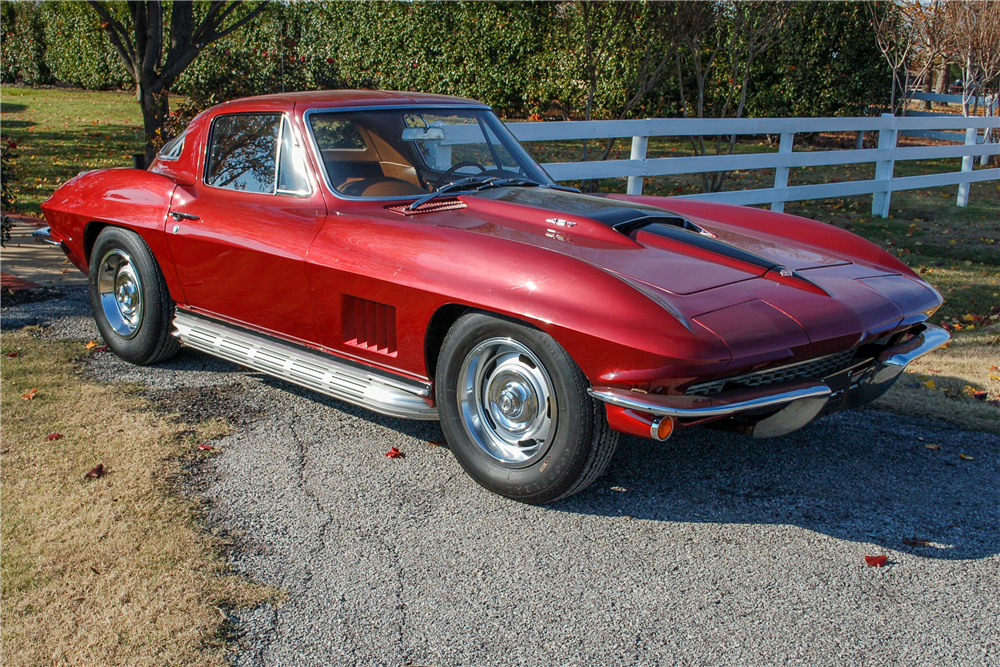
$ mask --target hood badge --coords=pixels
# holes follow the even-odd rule
[[[571,228],[577,224],[576,222],[572,222],[564,219],[558,218],[549,218],[544,221],[550,224],[558,226],[563,227]]]
[[[783,277],[787,277],[785,278],[791,277],[795,274],[793,271],[787,268],[781,268],[779,272],[780,276]]]

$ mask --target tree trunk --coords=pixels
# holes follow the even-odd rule
[[[940,94],[947,94],[948,90],[948,82],[950,66],[946,58],[942,58],[941,62],[937,70],[937,78],[935,88],[935,93]]]
[[[931,94],[933,86],[933,70],[929,66],[923,76],[923,81],[922,92]],[[927,100],[923,103],[923,108],[928,111],[932,110],[932,105],[931,101]]]
[[[142,110],[145,139],[145,158],[147,167],[153,160],[157,152],[164,142],[162,134],[164,124],[169,111],[168,104],[168,96],[166,92],[157,95],[149,91],[147,87],[141,86],[140,102]]]

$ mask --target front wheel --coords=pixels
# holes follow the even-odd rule
[[[558,500],[583,490],[604,472],[617,446],[618,436],[608,426],[603,406],[587,394],[588,382],[572,358],[548,334],[512,321],[475,312],[458,319],[444,340],[436,373],[436,394],[442,428],[456,458],[473,479],[492,492],[522,502],[536,504]]]
[[[98,327],[109,349],[122,359],[138,365],[152,364],[173,356],[179,350],[179,343],[171,334],[174,306],[162,273],[152,253],[142,238],[134,232],[120,228],[107,227],[98,235],[91,254],[89,272],[90,299]]]

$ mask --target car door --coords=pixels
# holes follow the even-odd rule
[[[167,237],[188,304],[197,311],[305,342],[316,340],[305,274],[305,256],[327,213],[323,197],[304,167],[301,139],[283,113],[238,113],[217,116],[212,123],[206,147],[204,169],[193,185],[176,188],[167,222]]]

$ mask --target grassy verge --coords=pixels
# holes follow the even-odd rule
[[[143,138],[141,112],[133,94],[122,92],[87,91],[74,89],[39,89],[5,86],[0,91],[0,109],[2,116],[3,140],[16,142],[18,156],[16,161],[17,179],[14,190],[19,212],[41,215],[40,204],[62,183],[84,170],[132,165],[132,154],[143,151]]]
[[[81,664],[110,665],[225,664],[224,609],[261,602],[270,593],[226,572],[220,542],[200,528],[197,508],[183,500],[173,487],[185,456],[198,456],[196,444],[221,433],[224,427],[215,422],[191,426],[152,411],[147,401],[122,388],[88,382],[80,378],[78,358],[88,353],[79,342],[44,342],[36,331],[24,330],[3,335],[2,456],[3,515],[1,564],[3,608],[2,663],[24,665]],[[85,473],[102,463],[107,474],[86,480]],[[34,387],[38,392],[32,400],[23,399]]]

